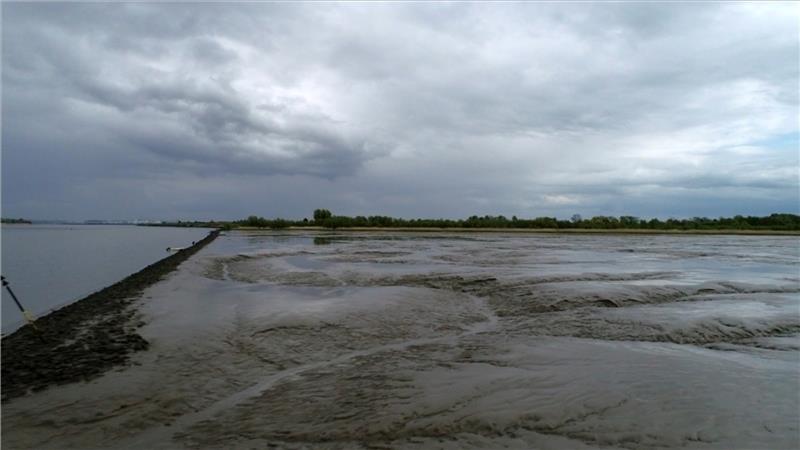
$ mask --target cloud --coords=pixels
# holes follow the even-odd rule
[[[765,214],[776,211],[798,212],[798,10],[793,4],[375,4],[294,5],[290,4],[6,4],[3,13],[3,213],[32,217],[200,218],[254,214],[299,217],[322,205],[340,213],[451,217],[485,213],[526,216],[617,213],[668,216],[735,214]]]

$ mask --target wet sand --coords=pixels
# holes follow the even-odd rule
[[[600,448],[797,448],[800,383],[800,241],[792,237],[650,236],[508,236],[448,234],[282,233],[230,233],[199,252],[164,280],[146,289],[135,306],[143,324],[137,331],[151,346],[130,356],[130,363],[89,381],[57,386],[3,404],[3,448]]]

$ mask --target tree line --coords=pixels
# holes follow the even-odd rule
[[[2,223],[9,224],[30,224],[33,223],[29,220],[21,218],[1,218],[0,220]]]
[[[671,219],[661,220],[657,218],[646,219],[633,216],[596,216],[585,219],[576,214],[569,221],[550,217],[524,218],[486,215],[482,216],[474,215],[465,219],[408,219],[385,216],[345,216],[335,215],[326,209],[316,209],[313,214],[313,219],[292,220],[279,218],[269,219],[254,215],[242,220],[229,223],[232,227],[243,226],[261,228],[281,229],[292,227],[320,226],[331,229],[357,227],[404,228],[501,228],[540,229],[634,229],[657,230],[776,230],[785,231],[800,230],[800,216],[794,214],[778,213],[763,217],[753,216],[741,216],[712,218],[702,217],[695,217],[688,219]]]

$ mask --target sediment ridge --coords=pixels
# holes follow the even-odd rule
[[[99,376],[111,368],[128,362],[130,355],[134,352],[147,349],[150,344],[135,331],[144,324],[139,318],[134,303],[145,289],[176,269],[184,261],[215,239],[219,234],[219,230],[213,230],[208,236],[192,245],[154,263],[114,284],[43,316],[35,320],[35,328],[27,324],[2,339],[2,401],[4,402],[32,391],[39,391],[49,386],[83,380],[87,381]]]

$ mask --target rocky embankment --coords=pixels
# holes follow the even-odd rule
[[[192,245],[156,262],[112,285],[37,319],[34,327],[26,325],[2,339],[2,401],[4,402],[32,391],[42,390],[48,386],[95,378],[114,366],[126,364],[133,352],[147,349],[150,344],[135,331],[143,324],[138,318],[134,304],[145,288],[157,282],[174,270],[184,261],[216,238],[220,232],[216,230],[203,239]]]

